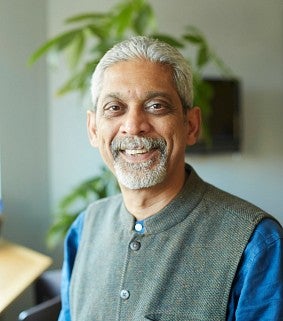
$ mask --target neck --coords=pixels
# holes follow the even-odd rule
[[[186,175],[184,169],[180,175],[175,175],[176,179],[175,180],[168,182],[165,181],[152,187],[136,190],[132,190],[125,187],[121,185],[121,189],[126,208],[137,220],[142,220],[148,217],[152,216],[157,213],[161,210],[174,199],[176,195],[180,192],[184,184],[186,179]]]

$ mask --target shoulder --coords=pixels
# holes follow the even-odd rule
[[[239,197],[224,191],[212,185],[208,184],[204,198],[205,200],[214,211],[219,212],[244,222],[248,222],[256,226],[262,219],[267,218],[272,218],[272,216],[264,211],[260,208],[253,204]]]
[[[102,199],[100,199],[90,204],[86,210],[79,214],[72,224],[68,231],[67,236],[65,242],[73,247],[78,247],[81,238],[82,232],[85,226],[90,223],[90,221],[98,218],[103,215],[107,212],[110,212],[106,209],[113,209],[121,204],[122,198],[120,194]]]
[[[269,215],[261,209],[253,204],[237,196],[227,192],[202,180],[191,167],[190,182],[195,185],[197,190],[202,194],[201,201],[200,205],[207,211],[211,214],[228,218],[241,221],[245,224],[245,222],[251,223],[252,225],[256,225],[265,217],[269,217]]]
[[[105,223],[104,219],[108,220],[109,215],[106,214],[110,212],[110,215],[115,215],[113,209],[121,204],[122,198],[120,194],[106,198],[100,199],[90,204],[86,210],[79,214],[72,224],[67,233],[65,240],[65,251],[67,258],[67,260],[73,262],[82,239],[82,237],[86,230],[90,229],[100,229],[101,224]]]
[[[233,285],[230,296],[230,301],[228,311],[230,316],[229,320],[234,320],[234,313],[242,320],[279,320],[280,316],[283,318],[283,260],[283,230],[279,223],[272,219],[268,218],[262,220],[256,227],[243,253]]]
[[[256,229],[253,237],[256,237],[260,239],[263,238],[265,242],[265,243],[269,244],[273,242],[275,240],[282,239],[283,237],[283,231],[282,227],[279,222],[278,222],[274,219],[264,219],[257,227]]]
[[[256,227],[244,251],[239,269],[239,279],[243,284],[243,289],[249,289],[253,292],[252,285],[257,284],[260,290],[261,289],[265,288],[272,293],[275,288],[283,292],[283,230],[279,223],[272,219],[264,219]],[[280,295],[281,300],[283,299]]]
[[[247,245],[245,252],[246,257],[249,261],[253,261],[255,259],[260,256],[265,256],[267,255],[271,257],[276,254],[283,256],[283,230],[280,224],[274,219],[266,218],[261,221],[256,227]]]

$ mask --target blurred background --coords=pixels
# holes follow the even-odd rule
[[[63,23],[65,18],[81,13],[107,10],[118,1],[82,0],[78,1],[62,0],[0,0],[0,83],[1,103],[0,110],[1,192],[4,205],[4,222],[1,233],[4,238],[52,256],[54,269],[60,267],[62,262],[62,247],[51,250],[46,247],[45,237],[54,211],[59,200],[81,181],[100,172],[102,161],[97,150],[89,146],[86,130],[86,110],[89,106],[89,99],[82,100],[79,94],[70,94],[60,98],[55,96],[55,91],[66,78],[68,72],[63,60],[57,68],[48,66],[46,59],[42,59],[31,67],[26,66],[29,56],[46,40],[65,30]],[[242,117],[241,128],[242,143],[240,152],[223,154],[187,155],[187,161],[194,166],[202,178],[219,187],[248,200],[272,214],[283,224],[283,197],[282,193],[283,171],[283,5],[281,0],[200,0],[152,0],[151,3],[157,16],[159,30],[176,36],[188,25],[193,25],[202,30],[215,50],[240,79],[242,91],[241,96]],[[30,304],[32,290],[27,290],[3,315],[1,320],[16,320],[17,313]],[[213,75],[214,70],[208,70],[206,75]]]

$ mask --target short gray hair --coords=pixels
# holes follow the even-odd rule
[[[127,61],[137,59],[144,59],[152,62],[170,66],[172,69],[173,80],[182,103],[183,109],[188,109],[192,107],[193,103],[193,80],[191,67],[179,51],[167,43],[151,38],[143,36],[136,36],[115,45],[109,50],[105,54],[97,65],[91,80],[91,88],[92,102],[95,109],[102,89],[103,77],[105,70],[116,63],[123,61]]]

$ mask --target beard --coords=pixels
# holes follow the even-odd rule
[[[167,170],[166,166],[167,164],[167,158],[166,141],[162,138],[138,137],[127,137],[123,138],[114,138],[111,144],[111,150],[114,160],[114,168],[118,182],[126,187],[130,189],[141,189],[150,187],[159,184],[165,179]],[[143,149],[147,151],[158,150],[158,153],[148,160],[139,162],[128,162],[122,157],[120,153],[126,150],[134,150],[136,149]]]

